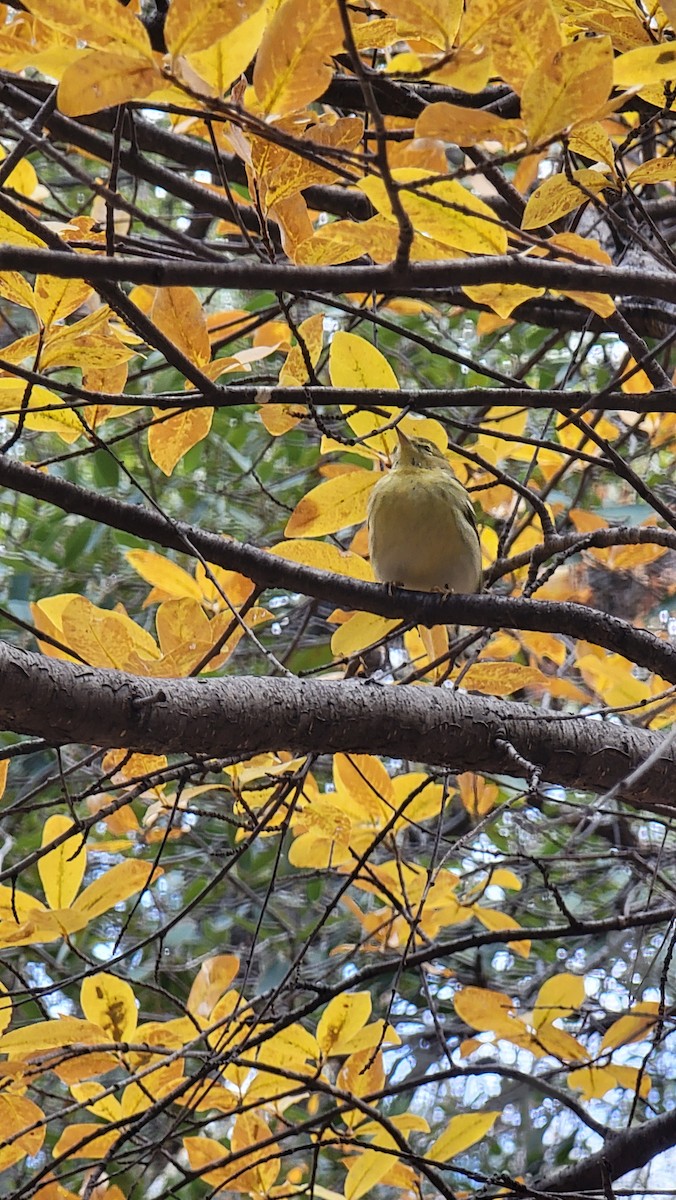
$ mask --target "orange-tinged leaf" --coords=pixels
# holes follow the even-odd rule
[[[300,500],[286,525],[285,536],[292,538],[299,537],[319,537],[362,522],[366,517],[369,494],[379,477],[378,473],[357,468],[348,473],[319,484]]]
[[[488,1112],[475,1112],[457,1115],[451,1119],[446,1129],[434,1143],[426,1157],[437,1162],[447,1162],[483,1138],[492,1128],[497,1119],[501,1114],[499,1110]]]
[[[51,909],[67,908],[78,893],[85,871],[87,857],[82,834],[78,832],[75,823],[68,817],[56,814],[48,818],[44,825],[41,845],[44,847],[68,830],[74,830],[74,836],[70,837],[38,860],[38,870],[48,904]]]
[[[488,929],[492,931],[518,930],[521,928],[516,920],[507,914],[496,909],[485,908],[475,903],[471,908],[475,917]],[[509,947],[522,957],[529,957],[531,944],[528,938],[507,942]]]
[[[660,1004],[656,1001],[639,1001],[630,1009],[629,1013],[617,1019],[605,1033],[601,1043],[601,1050],[613,1049],[636,1041],[643,1040],[653,1027],[659,1016]]]
[[[147,887],[163,873],[162,869],[138,860],[129,860],[112,867],[78,895],[73,904],[73,909],[87,916],[88,921],[106,911]]]
[[[532,144],[542,142],[579,122],[592,120],[603,113],[613,84],[613,51],[610,36],[581,39],[563,46],[551,58],[541,62],[525,81],[521,97],[521,113]]]
[[[564,972],[550,978],[541,986],[535,1003],[533,1017],[533,1026],[537,1031],[543,1025],[568,1016],[581,1006],[585,998],[584,979],[580,976]]]
[[[457,780],[461,801],[467,812],[474,817],[482,817],[492,810],[499,798],[499,789],[498,785],[473,772],[466,772],[457,776]]]
[[[177,464],[186,453],[207,436],[211,428],[214,408],[207,407],[180,411],[166,420],[166,413],[153,409],[156,416],[161,419],[151,426],[148,432],[148,448],[153,461],[167,477],[171,476]]]
[[[467,108],[462,106],[442,101],[427,106],[416,120],[415,133],[418,138],[438,138],[460,146],[473,146],[486,141],[497,142],[507,149],[514,149],[525,141],[525,131],[521,122],[514,119],[505,119],[484,110]]]
[[[523,1023],[513,1016],[514,1008],[513,1000],[503,994],[487,989],[469,986],[456,993],[453,1001],[456,1012],[460,1018],[473,1028],[480,1031],[493,1032],[509,1038],[512,1030],[516,1027],[523,1031]]]
[[[326,60],[342,48],[344,35],[338,7],[333,0],[282,0],[266,30],[257,54],[252,83],[265,115],[284,115],[302,108],[322,94],[332,76],[332,69]]]
[[[81,986],[80,998],[82,1010],[86,1019],[99,1025],[109,1039],[116,1042],[132,1040],[137,1024],[137,1008],[133,990],[129,983],[106,972],[100,972],[85,979]]]
[[[91,114],[132,99],[141,99],[164,86],[166,81],[152,59],[141,54],[135,54],[131,49],[125,53],[94,50],[77,58],[65,71],[58,88],[58,101],[60,112],[73,117]]]
[[[207,1021],[216,1003],[231,985],[239,969],[239,957],[232,955],[216,955],[204,961],[192,985],[187,1004],[188,1011],[199,1020]]]
[[[581,1090],[583,1100],[601,1099],[611,1090],[617,1087],[635,1091],[638,1083],[638,1072],[636,1068],[611,1064],[606,1067],[591,1066],[579,1068],[569,1073],[567,1077],[568,1085],[572,1088]],[[651,1086],[650,1076],[644,1073],[641,1078],[640,1095],[645,1097],[649,1091]]]
[[[634,88],[651,84],[670,81],[676,79],[676,45],[672,42],[659,45],[645,46],[629,50],[614,60],[613,69],[614,84],[618,87]]]
[[[400,190],[401,201],[416,231],[427,235],[444,244],[467,253],[486,254],[504,254],[507,249],[507,233],[490,207],[456,180],[430,180],[429,173],[413,167],[395,168],[391,173],[397,184],[409,186]],[[394,221],[389,197],[383,181],[375,176],[368,176],[357,184],[378,211]]]
[[[37,1155],[43,1145],[47,1125],[43,1111],[32,1101],[24,1096],[9,1094],[0,1094],[0,1127],[2,1131],[3,1144],[0,1148],[0,1170],[5,1170],[28,1155],[33,1156]]]
[[[574,1037],[550,1024],[544,1024],[537,1030],[536,1039],[540,1046],[549,1054],[564,1062],[583,1062],[588,1060],[588,1052]]]
[[[118,1129],[106,1132],[104,1125],[93,1123],[76,1123],[66,1127],[54,1146],[53,1153],[55,1157],[62,1155],[70,1159],[79,1158],[103,1159],[118,1140],[120,1136]]]
[[[6,788],[7,779],[8,775],[9,761],[8,759],[2,759],[0,762],[0,799],[3,796]]]
[[[202,303],[193,289],[188,287],[167,287],[157,289],[150,314],[153,322],[173,343],[187,357],[195,364],[204,365],[211,361],[211,349],[207,322]]]
[[[342,331],[337,331],[332,339],[329,357],[329,372],[332,386],[340,388],[363,388],[398,389],[398,382],[393,370],[385,357],[372,343],[357,335]]]
[[[382,1051],[378,1051],[374,1054],[372,1048],[365,1048],[355,1053],[351,1054],[341,1067],[337,1079],[338,1088],[359,1097],[379,1092],[384,1086],[385,1076]],[[349,1127],[353,1128],[364,1123],[364,1114],[360,1112],[343,1112],[342,1118]]]
[[[330,1001],[319,1020],[317,1027],[317,1041],[321,1050],[325,1057],[343,1053],[349,1053],[349,1049],[344,1049],[368,1021],[371,1014],[372,1004],[370,993],[366,992],[342,993]]]

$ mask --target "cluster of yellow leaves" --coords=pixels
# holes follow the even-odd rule
[[[164,678],[187,676],[203,663],[206,669],[215,670],[229,659],[246,630],[271,619],[266,608],[253,607],[240,618],[238,611],[254,590],[251,581],[237,573],[210,566],[211,579],[201,564],[197,565],[194,578],[176,564],[154,553],[140,550],[128,552],[128,561],[153,587],[145,604],[160,602],[156,615],[157,640],[128,616],[120,604],[114,610],[102,609],[83,597],[67,593],[43,599],[32,605],[34,622],[38,630],[56,640],[64,650],[45,642],[40,644],[44,653],[63,658],[77,658],[93,666],[130,671],[135,674]]]
[[[369,992],[342,993],[329,1002],[318,1020],[314,1034],[297,1022],[265,1037],[267,1030],[233,984],[240,961],[229,954],[206,959],[194,980],[183,1018],[139,1024],[136,995],[129,983],[103,971],[84,979],[80,992],[81,1017],[58,1016],[7,1031],[13,1015],[8,994],[0,995],[0,1053],[7,1056],[0,1068],[4,1146],[0,1153],[0,1171],[40,1151],[49,1121],[40,1107],[25,1093],[46,1071],[53,1071],[76,1103],[96,1120],[69,1122],[52,1148],[54,1159],[102,1159],[113,1151],[132,1119],[162,1100],[201,1114],[204,1126],[231,1116],[227,1142],[203,1134],[182,1139],[190,1166],[208,1184],[257,1197],[292,1195],[299,1168],[277,1185],[282,1159],[271,1125],[289,1105],[322,1093],[336,1095],[342,1127],[321,1138],[321,1145],[347,1151],[344,1200],[357,1200],[379,1182],[414,1189],[417,1180],[413,1169],[398,1162],[402,1147],[392,1128],[405,1140],[409,1132],[430,1132],[427,1120],[410,1113],[390,1115],[385,1129],[378,1110],[386,1082],[383,1046],[401,1044],[396,1031],[382,1019],[371,1020],[372,1001]],[[455,1115],[428,1150],[431,1162],[446,1162],[480,1139],[493,1126],[499,1112]],[[185,1056],[204,1037],[213,1049],[227,1055],[216,1076],[194,1082],[185,1074]],[[337,1077],[328,1064],[342,1059]]]
[[[645,1098],[651,1087],[650,1077],[641,1069],[613,1061],[613,1053],[633,1042],[645,1040],[659,1018],[659,1003],[651,1001],[641,1001],[634,1004],[627,1014],[614,1021],[605,1032],[594,1054],[572,1035],[559,1027],[555,1022],[571,1017],[585,1001],[584,980],[579,976],[563,973],[548,979],[539,990],[532,1012],[521,1013],[510,999],[502,993],[475,987],[462,988],[454,996],[454,1005],[458,1016],[472,1028],[483,1033],[492,1033],[497,1040],[505,1040],[531,1053],[536,1059],[552,1057],[571,1068],[567,1078],[570,1087],[581,1090],[585,1100],[600,1099],[614,1087],[637,1091]],[[480,1043],[474,1038],[463,1044],[463,1054],[471,1054]]]
[[[38,869],[47,904],[43,903],[30,894],[15,888],[0,886],[0,946],[6,947],[48,942],[70,935],[84,928],[94,919],[130,896],[143,890],[163,872],[141,861],[129,860],[107,869],[81,891],[87,856],[82,837],[73,821],[65,816],[54,815],[45,822],[41,844],[46,850],[38,860]]]

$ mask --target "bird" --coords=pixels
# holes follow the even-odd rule
[[[477,593],[482,587],[481,547],[472,502],[443,453],[433,442],[421,437],[409,437],[396,427],[399,444],[393,468],[376,483],[370,495],[367,516],[370,560],[375,578],[389,586],[429,592]]]

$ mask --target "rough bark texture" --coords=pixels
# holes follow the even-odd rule
[[[368,752],[464,770],[489,771],[527,778],[537,770],[544,781],[602,793],[615,787],[624,798],[641,805],[673,804],[676,747],[660,735],[612,723],[560,716],[546,717],[527,705],[455,693],[445,689],[352,682],[314,682],[246,677],[203,682],[181,679],[156,680],[63,662],[0,644],[0,723],[13,732],[38,735],[53,743],[82,742],[105,747],[121,746],[151,752],[179,752],[212,756],[286,749],[299,753]],[[630,786],[622,782],[651,757],[650,762]]]

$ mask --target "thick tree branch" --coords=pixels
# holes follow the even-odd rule
[[[546,717],[527,705],[459,694],[445,689],[377,685],[359,682],[307,682],[249,677],[204,681],[180,679],[161,680],[95,669],[29,653],[0,642],[0,722],[12,732],[42,736],[53,745],[74,742],[155,752],[184,753],[218,757],[235,753],[246,756],[270,750],[290,749],[296,753],[361,752],[399,757],[460,770],[479,770],[526,777],[538,770],[544,780],[599,793],[616,787],[624,799],[639,805],[672,805],[676,747],[657,734],[615,724],[561,716]],[[665,752],[648,766],[631,788],[623,789],[621,782],[663,747]]]
[[[676,684],[676,646],[613,616],[578,604],[505,598],[486,594],[470,596],[407,592],[399,588],[393,595],[380,585],[312,569],[257,548],[212,534],[136,505],[121,502],[35,470],[0,455],[0,484],[54,504],[66,512],[78,514],[179,552],[201,555],[210,563],[241,572],[261,586],[284,588],[325,600],[342,607],[372,612],[385,617],[413,620],[424,625],[463,624],[556,633],[584,639],[626,657]]]
[[[656,1155],[676,1145],[676,1111],[669,1111],[654,1119],[624,1130],[611,1136],[601,1150],[577,1163],[564,1168],[538,1180],[536,1185],[540,1193],[554,1194],[576,1192],[603,1191],[607,1170],[612,1181],[618,1179],[630,1171],[637,1170],[649,1163]]]
[[[178,262],[172,259],[77,254],[5,244],[0,249],[0,270],[38,272],[62,278],[84,278],[94,286],[121,281],[156,286],[197,286],[296,293],[310,289],[330,294],[356,291],[403,295],[426,295],[449,287],[492,283],[521,284],[559,290],[594,291],[617,296],[645,296],[666,301],[674,300],[674,274],[529,258],[519,255],[485,256],[447,262],[414,263],[400,269],[396,264],[340,266],[294,266],[286,263],[240,262]]]

